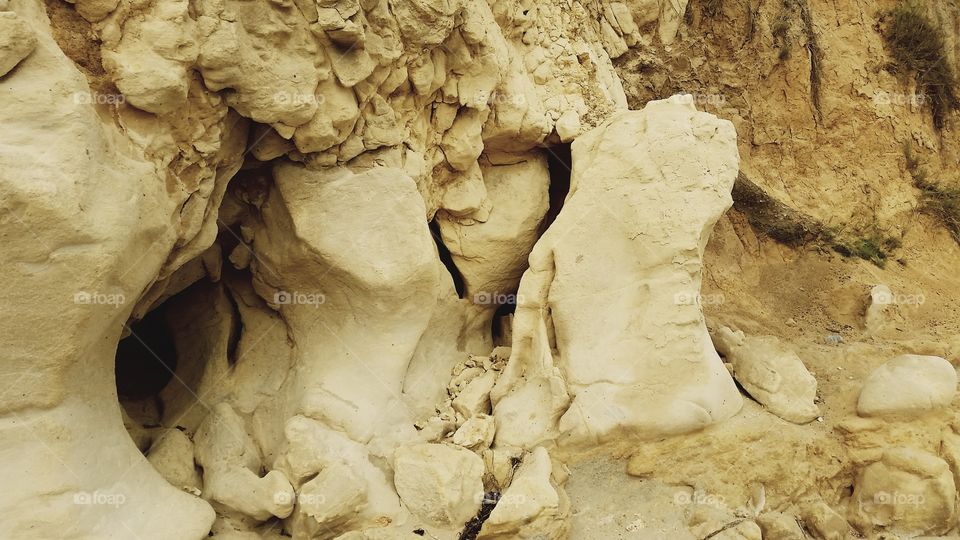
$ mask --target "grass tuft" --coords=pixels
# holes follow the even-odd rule
[[[904,148],[907,169],[911,176],[915,187],[921,191],[920,204],[920,210],[938,220],[942,225],[948,229],[955,241],[960,242],[960,186],[954,185],[947,185],[931,180],[928,171],[923,165],[919,157],[914,153],[912,145],[908,143]]]
[[[888,22],[884,31],[884,37],[898,65],[908,71],[914,73],[918,84],[931,106],[934,124],[938,130],[942,130],[949,114],[953,111],[960,109],[960,98],[958,98],[957,77],[947,59],[944,33],[941,28],[930,20],[918,0],[903,0],[892,10],[887,13],[885,18]]]
[[[896,249],[900,247],[900,241],[895,238],[886,236],[877,232],[873,232],[864,237],[847,241],[836,241],[833,245],[833,249],[842,255],[848,257],[857,257],[871,262],[882,269],[888,260]]]

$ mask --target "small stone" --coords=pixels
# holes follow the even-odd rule
[[[466,420],[460,428],[453,434],[453,443],[471,449],[486,448],[490,446],[493,440],[495,433],[495,425],[493,417],[485,414],[478,414]]]

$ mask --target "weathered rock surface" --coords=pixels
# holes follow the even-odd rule
[[[956,392],[957,376],[955,368],[945,359],[933,356],[903,355],[892,359],[874,370],[865,382],[857,404],[857,412],[862,416],[911,416],[946,406],[951,402]]]
[[[817,381],[807,370],[800,358],[773,337],[744,336],[744,332],[734,331],[727,327],[721,327],[713,338],[718,351],[733,365],[733,376],[752,397],[764,405],[773,413],[788,421],[800,424],[810,422],[821,414],[815,402],[817,395]]]
[[[13,11],[0,11],[0,77],[4,76],[32,52],[37,45],[37,40],[33,31],[28,24]]]
[[[571,188],[562,211],[535,246],[519,289],[511,360],[494,393],[498,443],[530,447],[562,433],[564,442],[594,444],[617,434],[650,437],[693,431],[737,413],[742,399],[711,345],[699,304],[678,301],[699,296],[701,275],[700,260],[712,225],[730,204],[729,191],[736,173],[738,159],[732,126],[677,99],[650,102],[644,110],[621,114],[574,142]],[[518,409],[537,419],[521,429],[514,420]],[[561,376],[570,389],[556,387]],[[500,423],[514,424],[510,430]]]
[[[853,501],[850,508],[850,519],[863,533],[872,534],[881,531],[909,535],[928,535],[945,534],[956,525],[956,487],[949,467],[946,462],[934,455],[911,448],[893,448],[884,452],[880,461],[870,464],[861,471],[854,486]]]
[[[538,447],[525,456],[514,474],[510,487],[501,493],[496,506],[481,529],[478,539],[541,538],[551,540],[566,538],[567,530],[566,516],[569,512],[569,501],[562,489],[553,478],[553,467],[549,455],[543,447]]]
[[[401,499],[410,510],[433,525],[444,527],[460,528],[479,511],[483,493],[482,477],[484,473],[484,463],[478,455],[463,448],[441,444],[419,444],[401,447],[397,450],[394,464],[395,474],[394,481]]]
[[[881,41],[891,19],[857,3],[632,1],[232,0],[193,3],[182,0],[0,0],[0,272],[0,436],[6,489],[0,497],[0,538],[330,539],[662,537],[679,538],[794,538],[793,519],[819,539],[849,536],[846,514],[864,534],[944,534],[956,525],[953,504],[960,452],[952,402],[958,358],[956,246],[920,178],[948,189],[959,155],[951,121],[930,126],[928,97]],[[928,2],[919,12],[944,31],[940,65],[956,64],[956,5]],[[593,509],[580,513],[566,497],[567,461],[591,460],[608,451],[616,472],[596,476],[579,466],[580,504]],[[742,386],[771,412],[800,425],[782,422],[739,394],[706,334],[705,318],[749,331],[716,340]],[[890,363],[868,379],[858,412],[851,409],[872,358],[909,351],[939,357]],[[809,248],[856,234],[845,251],[888,263],[884,270]],[[910,107],[877,103],[878,89],[899,89],[924,99]],[[662,504],[651,493],[679,491],[697,504]],[[905,142],[921,157],[901,165]],[[736,210],[726,214],[735,177]]]

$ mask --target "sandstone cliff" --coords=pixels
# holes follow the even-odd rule
[[[957,137],[960,6],[950,1],[688,0],[277,0],[0,0],[0,236],[4,237],[0,381],[0,445],[7,488],[0,496],[0,538],[303,539],[902,538],[958,534],[957,485],[960,480],[960,411],[954,405],[960,354],[960,183],[960,141]]]

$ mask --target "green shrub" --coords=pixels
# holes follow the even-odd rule
[[[949,230],[954,239],[960,244],[960,186],[954,185],[945,185],[930,179],[928,171],[922,164],[918,156],[914,153],[912,145],[907,144],[904,148],[907,169],[911,176],[914,186],[921,191],[920,204],[920,210],[936,219]]]
[[[834,250],[846,257],[857,257],[871,262],[877,266],[883,268],[896,249],[900,247],[900,240],[884,235],[878,232],[871,232],[867,236],[846,241],[836,241],[833,245]]]
[[[916,0],[903,0],[899,5],[886,14],[887,24],[884,32],[884,36],[898,65],[913,73],[921,90],[930,103],[935,127],[939,130],[943,128],[947,117],[950,112],[960,109],[956,76],[947,59],[944,34],[941,28],[932,22],[926,15],[923,6]]]

